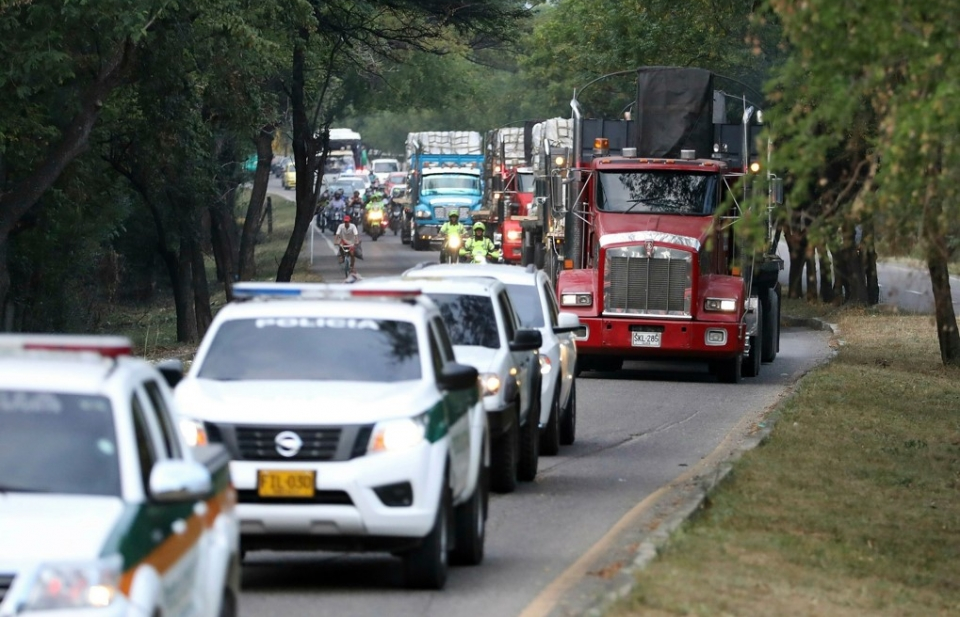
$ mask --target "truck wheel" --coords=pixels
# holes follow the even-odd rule
[[[520,429],[520,454],[518,468],[518,477],[520,481],[527,482],[533,481],[536,477],[538,466],[540,437],[539,432],[539,413],[541,408],[540,393],[540,384],[536,384],[535,396],[528,414],[527,424]]]
[[[236,617],[237,613],[237,603],[233,591],[228,588],[225,588],[223,593],[220,610],[218,614],[221,617]]]
[[[440,590],[445,586],[448,568],[449,533],[450,513],[451,505],[450,490],[445,476],[438,509],[433,527],[419,547],[405,554],[404,563],[406,582],[408,587],[418,589],[429,589]]]
[[[763,337],[761,347],[762,352],[761,357],[762,362],[767,363],[772,363],[775,359],[779,348],[780,326],[779,321],[780,313],[779,298],[774,289],[768,289],[765,295],[766,301],[761,303],[763,310]]]
[[[761,313],[758,317],[757,322],[757,333],[750,337],[750,353],[743,357],[743,365],[742,372],[743,376],[750,377],[757,377],[760,373],[761,366],[762,344],[764,334],[763,330],[764,322],[764,313],[761,305],[760,309]]]
[[[543,455],[550,456],[554,456],[559,453],[560,441],[560,429],[559,425],[560,407],[560,385],[559,381],[556,386],[549,418],[546,426],[540,436],[540,451]]]
[[[518,473],[519,426],[518,418],[507,431],[494,439],[492,444],[491,485],[492,490],[499,493],[511,493],[516,489]]]
[[[741,382],[743,359],[741,355],[737,357],[714,362],[710,364],[711,372],[715,374],[721,382],[735,384]]]
[[[560,445],[571,445],[575,442],[576,430],[576,380],[571,384],[571,388],[567,404],[562,410],[560,416]]]
[[[489,491],[489,467],[481,461],[479,475],[474,491],[469,500],[455,509],[454,518],[455,535],[456,539],[455,548],[451,553],[451,561],[458,565],[478,565],[483,561],[484,552],[487,496]]]

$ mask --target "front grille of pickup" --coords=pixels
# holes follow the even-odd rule
[[[655,315],[681,317],[690,317],[692,253],[671,249],[656,249],[651,257],[647,255],[645,247],[641,246],[610,249],[606,253],[604,283],[604,314]]]
[[[313,497],[303,498],[286,498],[260,497],[256,489],[237,490],[239,503],[250,504],[304,505],[353,505],[352,500],[347,492],[338,490],[317,490]]]
[[[11,574],[4,574],[0,573],[0,603],[1,605],[7,592],[11,586],[15,577]]]
[[[336,457],[342,429],[338,427],[298,427],[289,429],[280,427],[256,427],[234,426],[237,449],[242,460],[316,461],[329,461]],[[285,449],[286,453],[295,450],[293,455],[285,456],[280,453],[282,447],[278,447],[278,436],[282,433],[291,433],[296,436],[290,441],[295,445],[299,439],[299,447]],[[279,441],[283,442],[282,435]]]

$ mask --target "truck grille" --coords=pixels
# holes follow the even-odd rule
[[[679,317],[689,317],[691,313],[692,282],[691,275],[693,253],[687,251],[644,245],[612,248],[606,251],[604,277],[604,314],[622,315],[622,314]]]
[[[0,605],[3,601],[7,592],[11,586],[15,577],[14,575],[10,574],[4,574],[0,573]]]
[[[450,212],[455,211],[458,213],[460,219],[466,219],[470,214],[470,208],[466,206],[462,206],[458,207],[454,206],[436,206],[434,209],[436,219],[443,220],[448,218]]]

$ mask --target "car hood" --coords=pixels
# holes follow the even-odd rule
[[[456,359],[458,363],[464,364],[475,367],[481,373],[494,371],[495,367],[495,361],[500,350],[477,346],[463,346],[455,345],[453,347]]]
[[[125,509],[124,501],[115,497],[12,493],[0,493],[0,571],[17,571],[31,564],[42,562],[92,560],[100,556],[105,543]]]
[[[217,423],[242,424],[342,424],[371,423],[379,420],[418,413],[430,407],[439,396],[436,386],[426,381],[383,382],[303,381],[218,381],[189,377],[177,385],[175,395],[180,413],[188,417]]]

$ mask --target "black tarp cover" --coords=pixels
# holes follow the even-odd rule
[[[679,158],[681,149],[694,149],[697,157],[709,157],[713,146],[713,74],[705,69],[670,67],[647,67],[638,69],[637,78],[638,89],[634,120],[634,140],[640,157],[665,158]]]

